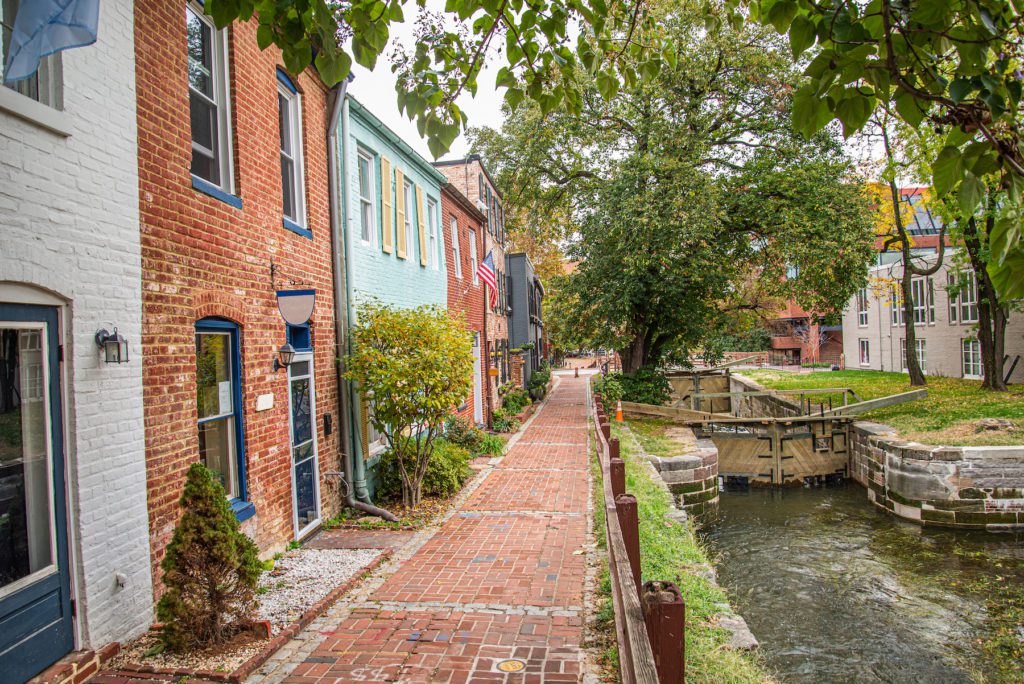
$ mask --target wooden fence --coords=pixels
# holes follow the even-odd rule
[[[680,591],[674,583],[650,581],[641,586],[639,523],[636,497],[625,492],[625,463],[620,457],[619,440],[611,437],[610,424],[601,404],[600,395],[595,395],[594,408],[597,425],[597,443],[603,484],[606,537],[621,677],[624,684],[683,684],[685,675],[685,606]]]

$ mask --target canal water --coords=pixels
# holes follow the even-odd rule
[[[1018,681],[1013,663],[1021,651],[1024,586],[1024,535],[925,529],[880,512],[870,505],[861,486],[850,484],[830,488],[762,489],[723,492],[717,519],[704,522],[703,536],[716,562],[719,580],[759,641],[767,663],[783,682],[865,682],[922,683]]]

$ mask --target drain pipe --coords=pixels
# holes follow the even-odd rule
[[[337,355],[338,409],[342,425],[340,440],[341,472],[337,474],[342,480],[345,504],[349,507],[394,522],[399,521],[395,515],[370,503],[366,486],[364,464],[354,451],[354,395],[349,381],[344,378],[344,358],[348,348],[348,329],[352,319],[351,283],[347,275],[350,258],[348,220],[348,202],[342,200],[343,189],[347,188],[348,166],[345,154],[348,136],[348,117],[347,90],[351,77],[330,89],[330,115],[328,123],[328,168],[334,302],[334,317]],[[337,131],[340,117],[343,130],[341,154],[346,161],[342,167],[342,180],[344,184],[339,183],[338,144]]]

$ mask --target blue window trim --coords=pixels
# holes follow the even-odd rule
[[[293,335],[292,330],[304,330],[306,336],[309,341],[308,345],[302,346],[296,345],[292,345],[296,352],[312,352],[312,342],[309,322],[301,325],[296,325],[286,324],[286,337],[289,343],[292,344]]]
[[[238,209],[242,210],[242,199],[225,191],[213,184],[193,174],[191,177],[193,188]]]
[[[276,69],[277,79],[283,85],[293,94],[297,95],[298,91],[290,77],[279,65]]]
[[[231,350],[233,369],[232,388],[233,394],[236,441],[236,453],[238,472],[239,497],[231,499],[229,503],[239,522],[246,520],[255,514],[255,508],[252,502],[247,500],[247,486],[244,429],[244,415],[241,382],[242,372],[240,346],[240,328],[235,322],[219,318],[204,318],[195,323],[195,333],[208,332],[229,332],[232,346]],[[201,424],[206,421],[200,421],[196,424]]]
[[[295,233],[308,239],[312,240],[313,236],[312,230],[306,229],[285,217],[282,219],[283,227]]]

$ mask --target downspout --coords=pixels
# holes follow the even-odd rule
[[[355,448],[354,429],[354,394],[350,384],[344,377],[344,359],[349,347],[348,329],[353,318],[351,280],[347,277],[350,260],[350,237],[348,227],[348,202],[342,200],[342,189],[347,187],[348,173],[347,161],[342,167],[342,184],[339,184],[338,157],[339,153],[337,129],[340,117],[342,125],[342,158],[347,160],[345,153],[348,137],[348,118],[347,89],[350,78],[331,88],[330,116],[328,123],[328,160],[330,213],[334,299],[334,316],[337,351],[338,410],[342,424],[342,432],[340,440],[341,474],[345,506],[394,522],[398,520],[395,515],[370,503],[365,484],[365,467]],[[339,236],[344,236],[344,244],[339,244]]]

